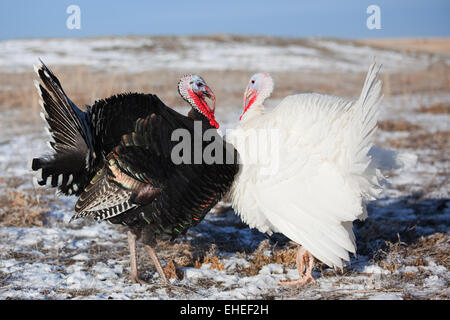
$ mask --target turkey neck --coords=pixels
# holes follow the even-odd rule
[[[198,111],[194,108],[190,108],[192,109],[188,112],[188,117],[195,121],[200,121],[204,122],[210,127],[212,127],[209,122],[210,122],[210,118],[209,120],[205,115]]]
[[[242,121],[244,122],[256,117],[260,116],[264,114],[264,106],[262,103],[259,103],[252,105],[244,114],[241,120],[242,123]]]

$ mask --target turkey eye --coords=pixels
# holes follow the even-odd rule
[[[254,84],[255,82],[255,80],[252,80],[251,83]]]

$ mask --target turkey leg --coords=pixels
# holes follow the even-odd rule
[[[312,276],[312,271],[314,264],[314,258],[311,253],[302,247],[299,246],[296,259],[297,267],[299,273],[300,279],[291,281],[283,281],[279,283],[279,285],[288,286],[299,286],[304,285],[310,281],[314,283],[316,282]]]

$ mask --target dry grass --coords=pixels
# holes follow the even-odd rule
[[[210,264],[210,268],[213,269],[220,271],[225,270],[224,264],[220,261],[220,257],[218,254],[219,250],[217,246],[218,245],[212,244],[207,251],[202,254],[203,255],[199,257],[195,260],[194,265],[195,268],[199,268],[203,265],[206,264]]]
[[[17,190],[17,188],[23,185],[27,182],[27,178],[21,177],[0,177],[0,185],[2,192],[0,195],[0,226],[28,227],[37,226],[43,226],[45,222],[45,215],[49,210],[49,200],[43,200],[43,195],[53,193],[49,190],[41,189],[29,189]]]
[[[238,272],[251,276],[258,274],[263,266],[273,263],[282,264],[286,267],[295,267],[297,251],[297,244],[291,243],[281,248],[270,245],[269,240],[263,240],[253,252],[237,252],[236,255],[239,258],[243,258],[249,262],[251,266],[244,268],[238,267]],[[200,268],[204,265],[209,265],[209,268],[221,271],[226,269],[224,265],[219,254],[218,255],[219,249],[214,243],[206,250],[197,250],[197,252],[188,254],[188,256],[196,256],[192,266],[196,268]],[[271,255],[266,255],[265,251],[271,251]],[[191,259],[189,265],[191,265],[192,261]]]
[[[40,201],[38,197],[29,193],[25,193],[21,191],[11,190],[6,190],[0,197],[0,205],[2,209],[0,209],[0,225],[3,226],[26,227],[39,226],[43,226],[45,219],[45,215],[49,210],[48,206]]]
[[[183,275],[180,269],[178,268],[177,267],[174,261],[175,260],[172,260],[168,262],[164,268],[164,273],[168,279],[172,279],[170,278],[177,279],[182,279],[183,277]]]
[[[214,269],[220,271],[226,270],[225,269],[224,264],[220,261],[220,257],[216,255],[211,255],[213,256],[208,256],[203,259],[203,262],[196,261],[194,265],[194,267],[199,268],[204,264],[210,264],[210,269]]]
[[[424,273],[422,266],[428,266],[430,258],[436,265],[441,265],[447,268],[450,268],[450,235],[441,233],[436,233],[425,237],[421,237],[415,242],[409,245],[400,241],[394,243],[390,242],[386,242],[387,247],[383,250],[383,254],[376,259],[377,263],[384,269],[394,272],[398,270],[402,266],[412,266],[419,267],[418,269],[420,273]],[[408,273],[404,276],[408,277]]]
[[[396,121],[392,120],[388,120],[380,121],[378,122],[378,126],[381,130],[386,131],[412,131],[417,130],[422,128],[419,125],[413,124],[403,119],[401,119]]]
[[[370,39],[357,41],[357,43],[365,45],[369,45],[377,48],[386,49],[390,49],[411,52],[417,52],[440,53],[450,53],[450,38],[397,38],[395,39]]]
[[[127,73],[116,73],[96,72],[84,66],[64,67],[58,66],[54,67],[49,66],[59,78],[67,94],[80,108],[87,104],[92,105],[96,100],[123,92],[137,92],[156,93],[168,106],[182,106],[186,105],[178,95],[176,86],[182,74],[176,71],[151,71],[131,74]],[[290,94],[302,92],[312,92],[333,94],[345,97],[357,97],[365,77],[365,73],[321,73],[299,72],[272,72],[275,83],[275,89],[271,99],[280,99]],[[384,91],[386,95],[413,93],[427,91],[450,91],[450,67],[442,63],[424,71],[408,73],[382,73]],[[223,106],[232,106],[238,110],[242,109],[242,96],[251,73],[246,71],[228,71],[202,71],[202,75],[216,94],[218,104],[217,112],[229,112],[228,108],[224,111]],[[0,87],[12,87],[12,90],[0,90],[0,108],[38,108],[38,97],[32,82],[36,77],[32,71],[27,73],[0,74]]]
[[[216,244],[194,245],[190,242],[176,242],[160,241],[158,244],[158,253],[160,257],[169,260],[164,270],[166,275],[170,278],[182,279],[183,275],[180,268],[185,267],[189,267],[200,268],[204,265],[208,265],[210,269],[221,271],[226,269],[219,252],[224,248],[219,248]],[[254,251],[246,252],[236,252],[236,257],[246,259],[251,265],[246,268],[238,267],[238,272],[251,276],[258,274],[262,267],[268,264],[273,263],[282,264],[286,267],[296,267],[297,244],[290,242],[283,246],[279,247],[275,245],[271,246],[268,240],[263,240]],[[148,267],[153,270],[154,266],[150,263]],[[270,255],[265,254],[266,249],[270,251]],[[146,253],[142,253],[144,257]]]
[[[450,104],[448,103],[439,102],[429,106],[424,106],[422,105],[419,110],[416,111],[422,113],[442,114],[450,114]]]
[[[397,148],[422,149],[429,149],[440,150],[446,153],[450,148],[450,131],[437,131],[433,133],[427,132],[416,132],[412,131],[408,137],[406,137],[395,139],[388,139],[387,141],[392,147]]]
[[[284,248],[271,247],[269,241],[270,240],[263,240],[260,244],[256,250],[252,253],[246,255],[241,253],[241,257],[245,257],[250,264],[250,266],[241,270],[240,271],[245,273],[250,276],[258,274],[263,266],[273,263],[281,264],[285,267],[295,267],[296,263],[297,249],[297,245],[291,242]],[[271,256],[265,254],[267,250],[271,251]]]

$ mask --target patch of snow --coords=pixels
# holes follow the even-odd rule
[[[402,296],[398,293],[378,293],[373,295],[368,298],[370,300],[403,300]]]
[[[270,263],[272,264],[268,264],[262,267],[259,273],[263,275],[265,274],[269,275],[274,274],[282,274],[283,272],[283,266],[280,264]]]
[[[383,64],[386,70],[392,71],[425,69],[432,61],[428,54],[408,53],[357,45],[341,41],[318,39],[308,39],[302,44],[295,44],[280,46],[254,42],[236,41],[231,40],[222,42],[199,38],[175,37],[168,39],[145,37],[122,37],[120,38],[59,39],[36,39],[0,41],[0,71],[12,72],[30,70],[39,57],[51,65],[86,65],[96,69],[104,69],[131,72],[150,70],[170,69],[187,71],[198,70],[229,70],[278,71],[313,70],[317,72],[330,71],[360,71],[365,72],[375,56]],[[172,45],[167,47],[167,42]]]
[[[363,270],[364,273],[373,274],[386,274],[384,275],[390,274],[390,271],[383,269],[377,265],[367,265]]]

